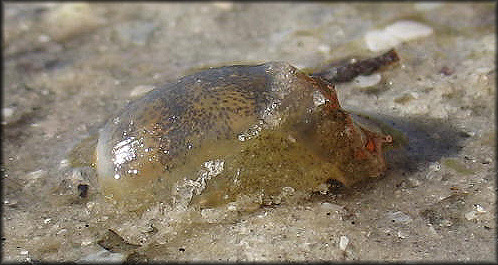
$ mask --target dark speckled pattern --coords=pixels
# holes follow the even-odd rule
[[[97,169],[103,192],[132,197],[131,192],[138,194],[154,193],[155,201],[160,196],[167,198],[169,193],[175,194],[175,187],[181,179],[196,178],[199,168],[204,162],[219,158],[227,164],[223,174],[211,182],[202,203],[222,203],[227,195],[234,200],[240,194],[256,194],[261,191],[277,193],[282,187],[299,183],[295,188],[308,190],[332,178],[348,184],[369,176],[377,176],[385,169],[379,147],[373,154],[365,150],[365,145],[370,138],[377,141],[377,135],[369,136],[353,125],[348,113],[342,110],[335,94],[335,89],[328,83],[318,77],[312,78],[286,63],[274,62],[255,66],[233,66],[209,69],[180,79],[176,82],[150,92],[143,97],[129,104],[120,115],[109,121],[101,132],[97,148]],[[244,144],[237,137],[251,129],[258,125],[261,136]],[[231,177],[238,174],[238,169],[243,169],[244,175],[238,187],[230,187]],[[313,96],[319,92],[329,100],[318,109],[315,105]],[[287,142],[294,147],[282,148],[281,144]],[[304,170],[305,166],[313,169]]]
[[[160,151],[169,151],[169,155],[173,156],[190,148],[198,147],[204,139],[230,138],[243,129],[239,122],[244,121],[253,121],[272,99],[268,89],[270,80],[265,71],[265,66],[260,66],[240,66],[211,69],[181,79],[176,83],[154,90],[143,98],[130,104],[124,113],[120,115],[121,123],[113,128],[113,138],[119,138],[120,133],[124,131],[137,132],[137,125],[146,129],[147,133],[158,136],[162,136],[159,141]],[[134,127],[127,128],[130,120],[134,120]]]
[[[289,64],[276,62],[253,66],[233,66],[209,69],[180,79],[176,82],[151,91],[142,98],[130,103],[119,116],[109,121],[101,132],[97,150],[97,169],[101,183],[121,181],[125,178],[155,178],[159,175],[163,176],[187,161],[191,154],[202,148],[204,144],[222,140],[237,141],[237,135],[260,121],[270,120],[275,117],[299,115],[307,112],[303,109],[313,106],[312,95],[314,83],[309,81],[309,77],[299,72]]]

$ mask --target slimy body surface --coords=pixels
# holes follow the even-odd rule
[[[346,185],[351,185],[364,178],[379,176],[386,170],[380,146],[389,137],[381,133],[371,131],[355,123],[350,114],[341,108],[332,85],[319,77],[312,77],[285,63],[273,62],[253,66],[232,66],[210,69],[191,75],[152,91],[127,106],[100,131],[96,152],[96,161],[99,185],[103,194],[117,201],[140,204],[162,202],[184,207],[191,203],[212,206],[243,200],[259,203],[277,198],[285,191],[294,190],[311,191],[332,178]]]

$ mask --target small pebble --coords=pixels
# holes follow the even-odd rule
[[[340,250],[345,251],[349,243],[349,241],[348,237],[344,236],[341,236],[340,239],[339,246]]]

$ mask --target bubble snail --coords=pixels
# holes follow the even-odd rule
[[[348,81],[360,74],[368,74],[399,60],[396,51],[392,50],[380,56],[336,67],[312,74],[306,74],[287,63],[271,62],[258,65],[239,65],[208,69],[182,78],[177,81],[151,91],[141,98],[130,103],[115,117],[109,120],[100,132],[96,150],[96,163],[99,186],[103,194],[117,201],[146,202],[160,201],[185,205],[194,202],[206,206],[214,206],[248,197],[253,198],[272,198],[287,189],[311,191],[319,185],[330,180],[336,180],[347,186],[369,177],[377,177],[385,172],[386,166],[382,152],[383,144],[391,143],[393,139],[390,135],[357,122],[353,115],[340,107],[333,84]]]

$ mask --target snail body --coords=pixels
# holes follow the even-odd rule
[[[100,132],[96,150],[96,162],[99,185],[103,194],[117,200],[140,202],[162,201],[184,205],[193,202],[203,205],[217,205],[237,200],[245,196],[261,197],[275,196],[287,187],[297,190],[310,190],[330,179],[335,179],[346,185],[351,185],[365,178],[379,176],[387,169],[381,153],[382,143],[390,141],[389,136],[357,124],[350,114],[340,107],[333,85],[319,77],[305,74],[289,64],[280,62],[271,62],[258,65],[244,65],[213,68],[182,78],[175,82],[154,90],[126,106],[122,112],[108,122]]]

